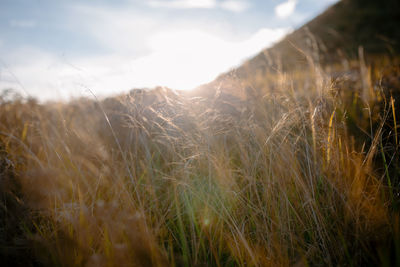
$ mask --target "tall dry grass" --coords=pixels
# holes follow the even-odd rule
[[[381,67],[371,68],[356,62],[355,79],[341,74],[333,78],[321,69],[292,73],[273,73],[247,82],[247,100],[239,99],[220,92],[211,98],[191,97],[162,87],[151,91],[134,90],[127,95],[101,100],[79,99],[66,104],[58,103],[40,104],[33,100],[18,99],[2,96],[0,108],[1,189],[2,193],[1,254],[5,263],[16,265],[105,266],[254,266],[399,264],[398,167],[398,108],[388,89],[400,89],[388,81],[385,85]]]

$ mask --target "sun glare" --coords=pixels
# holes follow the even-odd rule
[[[185,90],[191,89],[203,83],[209,82],[222,72],[241,63],[245,59],[249,57],[261,49],[282,37],[287,31],[287,29],[262,29],[246,40],[239,42],[230,42],[206,32],[195,30],[171,31],[163,32],[154,36],[150,40],[151,54],[132,62],[132,75],[137,79],[137,83],[149,86],[155,86],[154,82],[178,89]]]
[[[150,88],[161,85],[180,90],[190,90],[200,85],[211,81],[220,74],[239,64],[256,53],[284,36],[290,29],[282,28],[272,29],[264,28],[245,38],[240,41],[228,41],[217,35],[203,30],[193,29],[176,30],[172,29],[153,34],[147,40],[148,53],[138,58],[132,57],[127,51],[115,51],[109,54],[89,56],[76,59],[70,59],[66,57],[55,56],[49,53],[25,48],[15,53],[19,55],[28,53],[32,56],[29,64],[21,64],[10,69],[14,75],[3,74],[11,77],[2,80],[3,86],[8,81],[9,87],[29,87],[30,92],[43,100],[54,98],[67,99],[71,97],[84,95],[89,96],[93,93],[100,96],[104,96],[126,91],[135,88]],[[18,77],[18,85],[17,83],[13,77]],[[45,92],[43,88],[51,88]]]

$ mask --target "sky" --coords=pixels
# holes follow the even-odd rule
[[[64,100],[73,97],[89,96],[93,94],[100,97],[117,94],[135,88],[154,87],[159,85],[181,90],[187,90],[208,82],[266,48],[323,11],[338,0],[115,0],[111,1],[101,0],[0,0],[0,90],[11,88],[19,92],[25,97],[29,96],[44,100]]]

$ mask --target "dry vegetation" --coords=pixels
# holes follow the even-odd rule
[[[398,62],[391,59],[367,67],[363,62],[351,62],[353,71],[340,73],[314,66],[307,70],[288,73],[272,72],[235,85],[244,90],[245,100],[219,91],[211,97],[195,97],[163,88],[150,91],[134,90],[127,95],[101,100],[78,99],[67,104],[53,103],[43,104],[3,94],[0,105],[0,182],[1,190],[0,249],[3,263],[16,266],[222,266],[391,265],[400,264],[399,193],[399,73]]]

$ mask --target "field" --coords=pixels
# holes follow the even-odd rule
[[[364,63],[364,59],[347,61],[348,70],[333,65],[328,68],[313,64],[306,69],[289,72],[272,71],[267,75],[253,76],[252,80],[239,80],[232,76],[231,85],[242,95],[234,96],[222,90],[209,94],[181,92],[161,87],[150,90],[132,90],[129,94],[103,99],[77,99],[67,103],[39,103],[33,99],[24,99],[10,91],[3,92],[0,102],[0,169],[1,181],[0,253],[3,266],[305,266],[349,266],[370,265],[393,266],[400,264],[399,183],[400,68],[398,60],[390,57]]]

